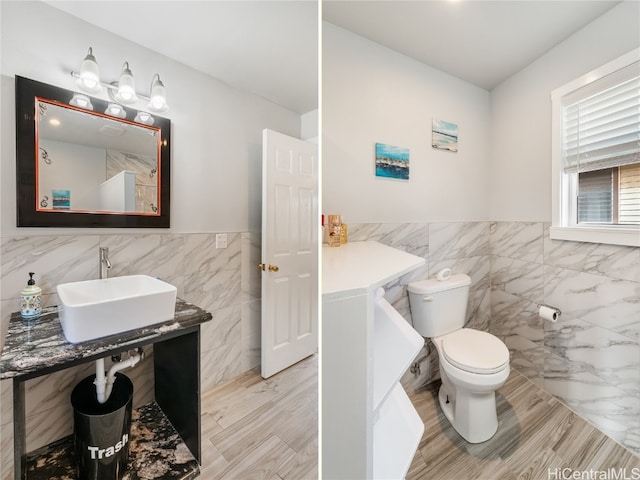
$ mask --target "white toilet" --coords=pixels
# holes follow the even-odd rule
[[[452,275],[448,269],[439,272],[438,278],[408,284],[411,313],[414,329],[424,337],[431,338],[438,352],[442,384],[439,393],[439,402],[446,417],[459,434],[470,443],[481,443],[491,438],[497,430],[498,424],[495,399],[495,391],[505,383],[509,374],[509,351],[502,341],[489,333],[464,327],[470,282],[470,277],[464,274]]]

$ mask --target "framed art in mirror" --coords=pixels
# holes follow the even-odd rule
[[[147,113],[18,76],[16,76],[16,117],[17,227],[101,227],[124,228],[170,228],[170,164],[171,132],[170,119],[152,116]]]

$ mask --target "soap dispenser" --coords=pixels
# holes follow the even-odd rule
[[[41,314],[42,310],[41,305],[41,288],[35,285],[35,281],[33,278],[34,272],[29,272],[30,278],[27,283],[27,286],[21,290],[21,316],[27,318],[31,318]]]

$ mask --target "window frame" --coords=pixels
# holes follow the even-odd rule
[[[577,199],[577,175],[564,174],[562,166],[562,97],[588,84],[640,60],[640,47],[558,88],[552,91],[551,95],[552,105],[552,133],[551,137],[552,145],[552,176],[551,180],[552,198],[552,224],[550,228],[550,239],[564,240],[640,247],[640,226],[618,225],[602,225],[598,224],[578,225],[571,219],[577,219],[577,202],[570,199]]]

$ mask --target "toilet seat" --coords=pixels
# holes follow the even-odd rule
[[[444,357],[450,363],[457,368],[471,373],[484,374],[496,373],[504,369],[509,364],[509,351],[503,342],[492,334],[474,329],[464,328],[440,337]]]

